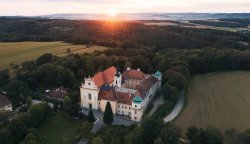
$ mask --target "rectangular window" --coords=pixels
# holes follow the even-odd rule
[[[100,101],[99,104],[100,106]]]
[[[123,108],[124,108],[123,104],[122,107]]]
[[[131,113],[132,112],[129,112],[129,116]]]
[[[127,109],[127,106],[125,106],[125,109]]]
[[[134,106],[137,107],[137,105]]]
[[[124,113],[124,111],[121,112]]]
[[[135,111],[135,114],[137,114],[137,111]]]
[[[133,82],[133,81],[132,80],[132,82]]]
[[[132,107],[129,107],[129,111],[131,108]]]
[[[118,108],[120,108],[120,105],[118,105]]]
[[[120,113],[120,110],[118,110],[118,113]]]
[[[137,118],[138,117],[135,117],[135,121]]]

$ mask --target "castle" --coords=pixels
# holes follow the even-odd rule
[[[86,108],[91,108],[97,110],[99,109],[103,112],[105,112],[106,103],[109,101],[112,108],[113,114],[128,115],[132,121],[141,122],[141,117],[143,113],[146,109],[149,103],[157,91],[161,91],[161,87],[162,77],[161,73],[158,71],[154,74],[145,74],[141,72],[139,68],[135,70],[129,68],[121,74],[118,67],[116,68],[112,66],[104,71],[103,72],[99,72],[93,77],[89,78],[85,78],[85,84],[80,85],[81,103],[81,107]]]

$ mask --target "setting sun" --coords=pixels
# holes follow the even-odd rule
[[[111,10],[107,13],[111,16],[115,16],[116,15],[116,11],[112,10]]]

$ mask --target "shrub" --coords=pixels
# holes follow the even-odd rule
[[[166,100],[165,99],[164,104],[158,106],[158,107],[155,112],[152,116],[152,117],[156,118],[164,116],[166,113],[167,115],[167,110],[169,114],[171,109],[174,105],[175,103],[175,101]]]
[[[82,139],[82,135],[80,133],[76,136],[76,140],[79,141]]]
[[[29,109],[25,106],[21,106],[21,107],[18,112],[20,113],[21,112],[27,112],[28,110]]]

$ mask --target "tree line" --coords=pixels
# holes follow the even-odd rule
[[[249,23],[249,21],[247,24],[245,20],[244,23],[234,22],[236,21],[227,21],[227,19],[221,19],[224,21],[221,21],[221,20],[217,22],[218,21],[212,21],[196,20],[192,20],[188,22],[198,24],[205,25],[219,27],[223,27],[238,28],[247,28]]]

